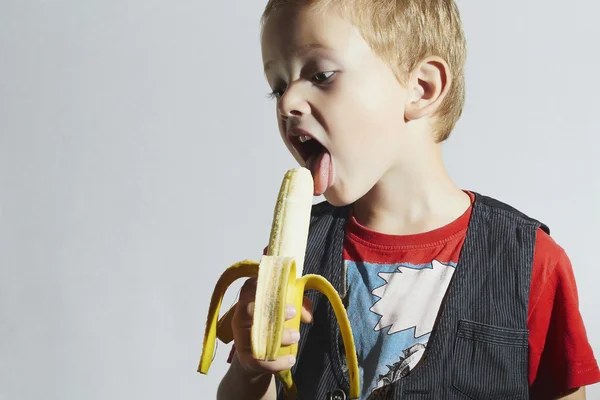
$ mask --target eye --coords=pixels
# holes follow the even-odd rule
[[[279,90],[274,90],[266,95],[269,97],[267,98],[272,99],[280,99],[283,94],[283,91]]]
[[[313,80],[317,83],[323,83],[325,82],[335,74],[335,72],[331,71],[327,71],[325,72],[319,72],[315,74],[312,76]]]

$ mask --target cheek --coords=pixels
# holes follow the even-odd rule
[[[348,90],[340,94],[336,107],[339,111],[337,117],[346,122],[346,126],[355,127],[356,130],[369,133],[366,139],[372,139],[377,140],[377,136],[383,136],[384,132],[401,128],[404,121],[404,100],[405,92],[395,79],[388,76],[379,76],[372,79],[358,79],[350,85]]]
[[[391,145],[403,128],[404,121],[402,108],[392,99],[380,94],[378,98],[367,103],[363,97],[346,97],[337,104],[338,109],[334,120],[336,124],[331,127],[336,136],[336,140],[343,157],[353,157],[386,151],[386,147]]]
[[[330,128],[335,137],[335,158],[337,162],[336,169],[341,180],[340,193],[344,196],[354,197],[357,192],[362,196],[364,190],[368,190],[377,178],[392,164],[397,157],[398,144],[404,127],[403,106],[397,89],[386,88],[379,85],[374,85],[359,91],[347,92],[336,101],[335,113],[330,121],[336,121]]]

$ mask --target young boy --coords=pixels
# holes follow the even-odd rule
[[[583,386],[600,381],[600,373],[580,316],[573,272],[565,251],[553,241],[546,226],[491,198],[459,189],[448,175],[442,161],[441,147],[461,115],[464,98],[463,68],[466,48],[458,10],[452,0],[269,0],[263,18],[262,52],[266,77],[276,99],[277,120],[284,143],[300,164],[312,170],[316,196],[323,194],[328,201],[314,206],[304,272],[322,274],[337,288],[346,305],[354,335],[360,369],[361,399],[535,399],[584,398]],[[233,321],[235,347],[230,367],[219,388],[219,399],[275,399],[284,396],[272,373],[291,367],[300,399],[348,399],[348,380],[339,329],[327,301],[320,294],[308,291],[300,331],[285,331],[282,345],[299,341],[298,360],[283,357],[270,363],[253,360],[249,340],[255,280],[249,280],[242,289]]]

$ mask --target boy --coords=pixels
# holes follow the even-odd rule
[[[466,50],[459,14],[453,0],[303,0],[269,0],[263,19],[262,51],[266,77],[276,99],[277,118],[284,143],[299,163],[313,171],[316,196],[323,194],[328,201],[314,206],[304,272],[325,275],[344,299],[353,330],[360,369],[361,399],[529,399],[584,398],[583,386],[600,381],[600,373],[581,320],[572,268],[564,251],[553,241],[544,225],[491,198],[459,189],[448,175],[442,161],[441,148],[461,114],[464,97],[463,68]],[[327,302],[317,293],[307,292],[300,332],[286,331],[281,344],[299,343],[298,360],[283,357],[270,363],[253,360],[249,347],[254,279],[243,285],[233,321],[235,347],[230,367],[219,388],[219,399],[282,399],[282,392],[272,373],[291,367],[300,399],[346,399],[348,383],[337,325]]]

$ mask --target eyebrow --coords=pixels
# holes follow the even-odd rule
[[[292,55],[297,56],[307,52],[315,49],[319,49],[330,50],[330,48],[324,45],[317,43],[311,43],[306,45],[294,48]],[[264,65],[264,70],[265,72],[271,68],[274,61],[272,60],[268,60]]]

